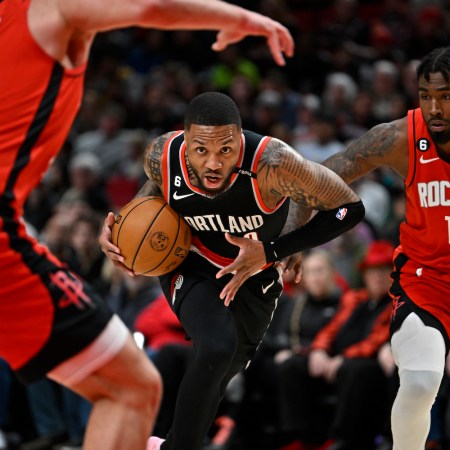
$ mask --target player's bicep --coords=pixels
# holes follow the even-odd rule
[[[401,130],[402,126],[400,120],[396,122],[381,124],[374,127],[359,138],[354,141],[343,151],[337,153],[326,160],[323,164],[349,183],[379,167],[390,167],[400,173],[403,171],[401,165],[403,158],[399,158],[398,154],[402,152],[403,143]]]
[[[258,166],[258,178],[264,185],[265,189],[270,191],[272,195],[289,197],[304,208],[310,208],[318,210],[330,209],[346,203],[350,203],[358,200],[357,196],[338,175],[325,167],[307,160],[286,144],[274,138],[264,152]]]

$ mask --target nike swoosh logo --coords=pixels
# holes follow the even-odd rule
[[[439,160],[441,158],[435,157],[437,158],[424,159],[423,155],[421,155],[420,160],[420,161],[422,164],[426,164],[431,162]]]
[[[180,200],[184,198],[189,197],[195,194],[193,193],[191,193],[182,195],[178,195],[176,191],[175,191],[173,195],[173,199],[176,200]]]
[[[262,291],[264,295],[273,284],[274,286],[275,281],[273,281],[268,285],[266,287],[262,286]]]

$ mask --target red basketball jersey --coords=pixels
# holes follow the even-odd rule
[[[406,211],[406,221],[400,226],[400,241],[404,252],[409,258],[422,265],[443,272],[450,273],[450,164],[439,158],[434,144],[426,126],[420,108],[408,112],[408,129],[409,169],[405,184],[407,206]]]
[[[400,245],[397,251],[405,254],[409,259],[400,269],[399,281],[406,294],[419,306],[432,314],[441,321],[450,337],[450,164],[440,158],[425,123],[420,108],[408,112],[409,171],[405,180],[406,202],[406,219],[400,228]]]
[[[30,0],[2,0],[0,4],[0,280],[0,313],[1,317],[0,336],[0,351],[14,369],[20,368],[41,350],[51,333],[54,311],[51,295],[48,288],[43,282],[49,271],[60,264],[49,251],[26,233],[25,226],[21,218],[25,201],[31,190],[38,184],[49,165],[64,143],[81,102],[85,66],[72,70],[65,69],[42,50],[31,35],[27,19]]]
[[[3,205],[7,204],[19,213],[27,196],[40,180],[52,159],[61,148],[66,138],[81,102],[85,66],[72,70],[65,69],[41,50],[28,29],[27,16],[30,0],[5,0],[0,3],[0,165],[0,197]]]

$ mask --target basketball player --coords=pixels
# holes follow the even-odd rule
[[[347,150],[331,157],[324,164],[340,175],[345,181],[350,182],[378,167],[390,167],[404,178],[406,195],[406,220],[400,226],[400,244],[394,256],[393,284],[390,291],[393,299],[393,307],[391,323],[391,344],[394,357],[399,369],[400,386],[392,411],[392,428],[395,450],[423,450],[430,426],[430,412],[443,376],[446,356],[448,351],[450,327],[450,171],[450,47],[435,49],[425,57],[417,69],[420,108],[409,111],[405,118],[376,126],[349,146]]]
[[[85,450],[144,449],[154,421],[160,399],[161,385],[158,373],[133,342],[125,326],[107,310],[91,289],[62,265],[59,261],[27,234],[21,217],[25,200],[63,144],[80,104],[84,76],[90,48],[96,32],[134,25],[167,29],[202,29],[219,30],[213,50],[221,50],[249,35],[265,37],[277,64],[284,64],[283,54],[292,56],[294,42],[285,27],[266,17],[217,0],[12,0],[0,0],[0,260],[0,356],[6,359],[22,380],[32,381],[46,374],[92,401],[93,407],[83,446]]]
[[[364,207],[355,193],[336,175],[324,167],[306,160],[282,141],[242,130],[240,114],[234,102],[224,94],[209,92],[198,96],[191,101],[186,111],[184,131],[172,132],[156,138],[146,151],[145,169],[149,179],[139,195],[161,195],[190,224],[193,234],[191,249],[186,260],[174,271],[160,278],[161,285],[170,305],[195,345],[195,358],[180,386],[172,429],[165,441],[153,436],[149,449],[199,450],[216,414],[219,402],[229,381],[251,361],[269,324],[282,288],[280,273],[273,264],[290,255],[328,241],[354,226],[364,215]],[[289,210],[289,200],[320,211],[306,225],[280,237]],[[118,265],[123,260],[120,250],[110,243],[110,230],[114,217],[111,213],[106,219],[100,240],[104,252]]]

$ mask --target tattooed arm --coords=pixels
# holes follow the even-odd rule
[[[258,163],[257,178],[261,193],[265,202],[270,206],[276,205],[282,198],[287,196],[302,207],[315,209],[319,211],[308,223],[271,241],[262,243],[257,241],[225,235],[229,242],[240,247],[239,255],[231,264],[218,272],[217,278],[229,273],[234,273],[232,280],[225,286],[220,295],[227,306],[243,282],[261,268],[266,263],[279,261],[288,256],[322,244],[331,240],[351,228],[364,217],[364,208],[359,198],[338,175],[325,167],[305,159],[286,144],[276,139],[272,139],[265,149]]]
[[[271,204],[276,204],[285,196],[289,197],[302,207],[307,209],[326,210],[331,209],[343,204],[358,201],[358,196],[334,173],[321,165],[305,159],[298,153],[282,141],[273,138],[261,156],[258,166],[257,172],[258,183],[263,196]]]
[[[163,179],[161,163],[162,165],[162,156],[164,151],[164,147],[166,143],[176,132],[169,132],[154,139],[147,147],[144,154],[144,170],[149,179],[140,190],[136,196],[137,197],[152,195],[163,195]]]
[[[390,167],[405,179],[408,171],[407,119],[404,118],[399,120],[375,126],[361,137],[350,144],[345,151],[339,152],[326,160],[323,165],[329,168],[343,178],[345,182],[349,183],[377,168],[382,167]]]

